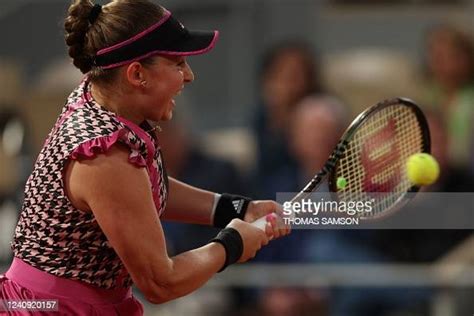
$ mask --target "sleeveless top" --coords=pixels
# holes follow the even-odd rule
[[[118,142],[128,147],[130,151],[129,162],[135,165],[146,168],[150,181],[154,202],[159,216],[165,208],[168,188],[167,178],[157,140],[150,125],[145,122],[139,126],[132,122],[128,121],[101,107],[94,101],[90,92],[90,85],[87,78],[71,94],[56,123],[39,154],[32,173],[26,182],[24,201],[12,244],[13,255],[36,268],[59,277],[81,281],[97,287],[109,289],[132,286],[131,277],[99,226],[92,212],[84,212],[74,207],[66,195],[63,179],[66,164],[69,160],[84,159],[92,159],[96,154],[105,152],[114,144]]]

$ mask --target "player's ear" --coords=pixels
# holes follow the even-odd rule
[[[144,69],[143,65],[139,62],[132,62],[132,63],[128,65],[125,71],[126,78],[129,84],[133,86],[134,87],[143,87],[143,83],[147,81],[145,81]]]

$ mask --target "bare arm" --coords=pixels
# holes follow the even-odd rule
[[[170,177],[169,178],[169,197],[166,209],[162,216],[163,220],[170,220],[195,224],[211,225],[212,223],[211,214],[214,201],[215,193],[197,188],[186,184]]]
[[[65,178],[69,196],[74,205],[93,212],[99,225],[129,272],[136,285],[151,303],[161,303],[187,294],[200,287],[225,264],[225,250],[220,244],[212,243],[197,249],[183,253],[175,257],[170,258],[167,253],[163,231],[153,201],[148,176],[144,168],[137,168],[128,162],[128,150],[116,145],[105,154],[98,155],[94,160],[74,161],[69,165]],[[240,221],[238,229],[244,241],[244,252],[251,253],[244,258],[248,261],[263,244],[269,243],[267,237],[249,224]]]
[[[170,177],[169,197],[166,209],[162,216],[163,220],[170,220],[195,224],[212,225],[214,221],[212,211],[215,197],[215,193],[197,188],[186,184]],[[244,219],[247,222],[253,222],[261,217],[274,212],[278,212],[282,207],[273,201],[252,201],[248,206]],[[278,238],[287,235],[290,231],[289,226],[284,224],[281,219],[273,218],[271,228],[266,233],[274,238]]]

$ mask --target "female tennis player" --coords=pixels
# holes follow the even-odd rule
[[[200,287],[217,272],[233,263],[247,261],[272,238],[288,234],[288,229],[278,225],[271,214],[280,208],[274,201],[254,201],[237,195],[219,194],[198,189],[167,177],[154,128],[148,121],[170,120],[175,106],[174,98],[194,78],[185,56],[205,53],[214,47],[218,32],[189,31],[165,9],[147,0],[115,0],[103,6],[93,4],[88,0],[76,0],[70,7],[65,23],[66,41],[74,65],[87,75],[82,83],[73,91],[41,151],[26,185],[24,203],[12,245],[15,259],[6,274],[0,278],[0,300],[22,300],[59,299],[59,313],[71,315],[142,315],[143,307],[132,295],[130,288],[133,282],[151,303],[161,303],[187,294]],[[170,258],[167,254],[161,219],[212,225],[225,228],[205,246]],[[264,232],[248,223],[267,214],[268,222]]]

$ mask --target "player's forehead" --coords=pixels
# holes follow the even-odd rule
[[[185,56],[173,55],[157,55],[157,59],[160,60],[162,60],[166,62],[173,63],[179,63],[187,60]]]

